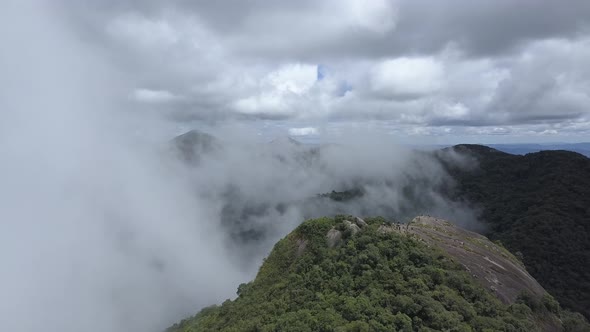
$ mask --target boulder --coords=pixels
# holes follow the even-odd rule
[[[361,228],[363,228],[367,226],[367,224],[363,219],[359,217],[355,217],[354,219],[357,226]]]
[[[328,231],[328,232],[326,236],[328,245],[331,249],[337,245],[341,242],[342,236],[342,232],[334,228],[333,228]]]
[[[351,230],[352,235],[354,235],[358,233],[361,230],[360,227],[348,220],[344,220],[343,222],[345,225],[347,229]]]

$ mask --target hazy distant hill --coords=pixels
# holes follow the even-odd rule
[[[523,155],[543,151],[553,151],[560,150],[574,152],[590,157],[590,142],[584,142],[580,143],[541,143],[543,144],[527,143],[522,144],[520,143],[498,144],[467,144],[473,146],[477,145],[490,147],[499,151],[511,154]],[[410,145],[410,147],[420,150],[432,151],[451,147],[451,145]]]
[[[184,161],[195,163],[199,161],[205,153],[206,154],[221,149],[221,145],[215,137],[207,133],[196,130],[191,130],[173,138],[171,144],[177,155]]]
[[[263,264],[255,280],[238,286],[238,299],[225,301],[222,305],[205,308],[195,316],[171,327],[167,332],[211,331],[502,331],[589,331],[590,327],[581,316],[560,310],[558,303],[526,272],[519,261],[504,249],[481,236],[458,228],[445,221],[428,217],[418,217],[408,225],[391,224],[380,218],[360,219],[350,215],[306,221],[278,243]]]
[[[481,219],[488,225],[487,235],[502,242],[509,249],[522,255],[526,267],[539,282],[565,306],[590,316],[590,159],[578,153],[565,151],[545,151],[523,155],[513,155],[480,145],[457,145],[452,150],[472,156],[477,160],[478,166],[471,170],[460,169],[447,162],[448,169],[457,181],[456,196],[474,203],[482,209]]]
[[[576,152],[584,155],[590,158],[590,143],[555,143],[553,144],[489,144],[488,146],[507,153],[524,155],[525,154],[543,151],[546,150],[560,150]]]

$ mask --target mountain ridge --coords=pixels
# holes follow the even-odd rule
[[[519,295],[501,302],[501,293],[482,286],[481,279],[449,250],[441,250],[436,239],[445,241],[449,232],[459,232],[467,243],[474,239],[472,233],[464,233],[444,220],[428,217],[418,217],[403,230],[401,225],[389,223],[384,218],[361,218],[350,216],[337,216],[306,221],[277,243],[261,267],[254,282],[239,285],[236,299],[224,301],[222,305],[205,308],[200,313],[169,328],[167,332],[210,331],[432,331],[438,330],[457,331],[588,331],[590,328],[581,316],[562,311],[558,303],[539,286],[536,293],[521,289]],[[485,258],[486,265],[503,266],[517,259],[499,247],[486,239],[481,248],[498,252],[489,262]]]
[[[474,167],[465,170],[440,159],[457,184],[451,196],[455,199],[467,200],[480,209],[480,219],[489,227],[485,234],[495,240],[499,240],[511,250],[522,254],[526,265],[533,276],[565,306],[590,317],[590,266],[590,245],[587,240],[590,236],[590,159],[579,153],[568,151],[544,151],[520,155],[514,155],[478,146],[460,145],[445,151],[459,152],[474,159]]]
[[[522,259],[528,270],[542,286],[557,298],[564,307],[580,312],[590,318],[590,246],[587,240],[590,236],[590,159],[581,154],[568,151],[543,151],[520,155],[514,155],[486,146],[471,144],[462,144],[438,150],[418,153],[437,159],[453,181],[432,188],[437,194],[451,202],[458,202],[458,207],[467,207],[479,213],[477,218],[485,228],[484,234],[494,241],[499,241]],[[250,202],[239,192],[235,195],[228,195],[227,207],[223,209],[223,220],[230,232],[236,233],[237,238],[259,239],[265,236],[265,229],[257,228],[256,224],[246,222],[257,218],[258,214],[273,211],[279,216],[299,201],[282,201],[269,204]],[[308,208],[320,210],[323,206],[332,206],[326,214],[345,213],[348,205],[360,205],[364,207],[371,198],[365,189],[380,181],[387,184],[387,179],[373,179],[374,183],[362,178],[356,179],[349,178],[343,185],[330,188],[324,193],[309,194]],[[313,154],[303,147],[300,154],[291,155],[287,150],[273,151],[272,157],[298,169],[313,167],[325,150],[313,146]],[[425,200],[411,205],[409,209],[398,211],[385,217],[406,220],[405,216],[425,212],[437,214],[435,210],[430,212],[431,201]],[[427,183],[419,177],[405,184],[413,189],[401,193],[416,200],[426,197],[423,191],[414,192],[415,187],[429,188]],[[354,213],[386,215],[383,211],[377,212],[372,205],[367,211],[359,211]],[[246,225],[245,232],[237,232],[242,224]],[[390,185],[400,185],[392,181]]]

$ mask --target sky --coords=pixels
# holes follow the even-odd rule
[[[57,11],[84,42],[90,44],[124,76],[129,84],[119,92],[137,112],[158,112],[186,126],[234,121],[251,127],[266,136],[287,135],[305,138],[356,128],[386,133],[401,142],[450,143],[571,142],[590,141],[590,5],[588,1],[511,0],[451,1],[424,0],[228,1],[61,1]]]

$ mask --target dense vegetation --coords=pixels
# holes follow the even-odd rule
[[[382,233],[377,229],[385,220],[377,218],[367,220],[369,225],[356,234],[344,225],[342,217],[308,220],[286,237],[277,243],[253,282],[240,285],[235,300],[227,300],[220,306],[210,307],[172,327],[168,331],[441,331],[536,331],[540,320],[555,320],[559,315],[572,331],[581,326],[579,316],[562,313],[557,302],[547,295],[541,301],[524,296],[514,305],[504,305],[487,290],[480,287],[466,271],[442,252],[411,238],[395,233]],[[341,243],[333,248],[327,245],[326,234],[333,226],[343,232]]]
[[[527,269],[540,283],[546,289],[558,299],[561,304],[590,318],[590,159],[577,153],[562,151],[544,151],[523,156],[507,154],[487,147],[475,145],[460,145],[453,149],[473,155],[478,160],[478,167],[466,171],[448,163],[449,170],[458,182],[456,196],[477,204],[482,210],[481,219],[489,225],[488,237],[499,240],[512,252],[521,253]]]

